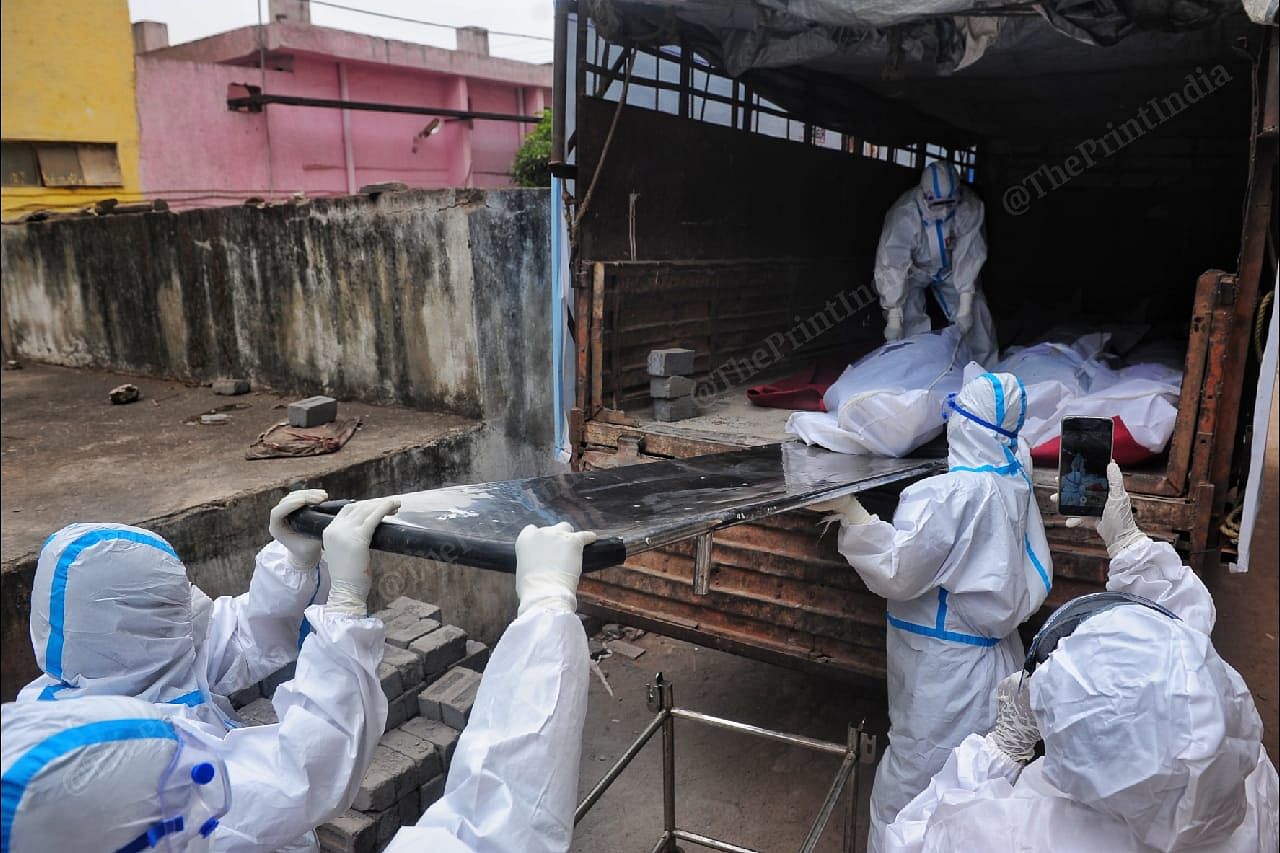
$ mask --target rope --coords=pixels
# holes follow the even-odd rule
[[[1274,299],[1275,289],[1262,296],[1255,319],[1253,340],[1257,359],[1261,363],[1264,357],[1265,345],[1265,335],[1267,324],[1268,310]]]

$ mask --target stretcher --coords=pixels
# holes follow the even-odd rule
[[[568,521],[578,530],[594,530],[600,538],[584,550],[584,573],[621,564],[630,555],[679,541],[708,535],[713,531],[855,493],[944,471],[945,460],[929,457],[900,459],[836,453],[794,441],[683,459],[673,459],[601,470],[442,488],[403,494],[400,512],[379,524],[372,541],[372,549],[509,573],[515,571],[515,540],[523,527]],[[295,530],[318,538],[345,501],[333,501],[299,511],[290,518]]]

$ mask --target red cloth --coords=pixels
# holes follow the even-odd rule
[[[844,356],[826,356],[816,360],[802,371],[773,383],[747,388],[747,397],[755,406],[810,411],[826,411],[822,396],[850,364]]]
[[[1122,466],[1138,464],[1156,455],[1156,454],[1136,441],[1119,416],[1113,416],[1113,459]],[[1058,465],[1060,449],[1060,434],[1032,449],[1031,453],[1033,461],[1041,465],[1056,467]]]

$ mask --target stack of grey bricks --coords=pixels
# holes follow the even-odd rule
[[[402,596],[374,615],[382,619],[386,629],[386,643],[378,674],[389,707],[386,728],[350,810],[315,830],[322,850],[328,853],[374,853],[383,849],[400,827],[415,824],[420,815],[443,794],[447,771],[460,733],[468,720],[489,650],[455,626],[443,624],[439,607]],[[277,722],[270,698],[276,686],[292,677],[292,665],[250,689],[231,697],[245,723],[257,725]]]
[[[697,413],[693,395],[696,385],[690,374],[694,373],[695,350],[680,348],[670,348],[649,351],[647,365],[650,378],[650,394],[653,399],[655,420],[669,422],[694,417]]]

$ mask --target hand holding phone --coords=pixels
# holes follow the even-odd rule
[[[1061,423],[1059,473],[1058,513],[1069,516],[1101,516],[1108,497],[1107,467],[1112,457],[1113,423],[1110,418],[1084,417],[1067,417]]]

